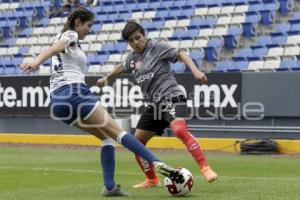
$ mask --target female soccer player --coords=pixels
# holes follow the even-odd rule
[[[116,141],[154,165],[158,172],[174,180],[179,182],[183,180],[183,176],[173,168],[160,161],[138,141],[135,137],[121,129],[108,113],[99,105],[99,101],[86,86],[84,78],[84,73],[87,67],[87,61],[85,53],[80,49],[79,41],[85,38],[89,33],[92,26],[94,16],[90,11],[84,8],[79,8],[71,13],[61,33],[57,34],[51,47],[41,53],[30,63],[21,64],[21,68],[25,71],[36,70],[41,63],[52,56],[52,72],[50,80],[51,116],[73,126],[77,127],[94,135],[103,141],[103,145],[101,151],[101,161],[103,173],[104,185],[101,196],[127,196],[128,194],[122,191],[119,185],[115,183],[114,179],[115,159],[114,155],[115,151],[115,141]]]
[[[145,145],[155,135],[161,136],[165,128],[170,126],[175,135],[183,142],[188,150],[192,155],[199,166],[203,175],[209,183],[217,179],[217,175],[209,166],[196,139],[189,133],[185,119],[180,116],[184,116],[186,109],[186,99],[183,92],[179,87],[174,77],[171,73],[170,66],[170,62],[174,63],[178,60],[183,62],[189,68],[196,79],[204,83],[208,81],[205,74],[198,69],[190,57],[184,53],[162,41],[147,39],[145,37],[145,32],[142,26],[135,22],[130,21],[126,24],[122,32],[123,39],[127,41],[133,50],[128,55],[124,63],[119,65],[108,75],[97,81],[98,86],[102,86],[112,79],[124,72],[133,71],[136,82],[140,85],[145,100],[149,106],[145,110],[140,119],[137,125],[135,136]],[[136,160],[147,177],[145,181],[132,187],[136,188],[143,188],[159,186],[160,182],[154,170],[154,166],[136,154]]]

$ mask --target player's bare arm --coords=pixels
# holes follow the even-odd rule
[[[177,56],[177,59],[182,62],[190,69],[193,74],[194,78],[203,83],[207,83],[208,80],[206,75],[204,74],[206,73],[201,72],[197,67],[193,61],[187,54],[183,52],[179,52]]]
[[[56,54],[57,54],[61,52],[65,49],[66,42],[64,41],[59,41],[53,45],[42,52],[30,63],[22,63],[20,66],[23,71],[33,71],[38,69],[39,65],[49,58]]]
[[[99,87],[103,87],[104,86],[108,84],[106,83],[110,80],[112,80],[112,79],[117,77],[122,74],[124,70],[122,66],[122,64],[118,64],[120,65],[116,65],[118,66],[114,68],[114,70],[107,75],[97,80],[97,84]]]

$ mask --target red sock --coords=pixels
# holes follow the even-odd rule
[[[146,175],[147,179],[157,179],[157,176],[155,172],[154,165],[150,163],[146,160],[136,154],[135,155],[136,161],[137,161],[140,167],[144,173]],[[145,145],[141,140],[140,141]]]
[[[172,121],[170,126],[172,130],[175,134],[185,145],[188,150],[192,155],[195,161],[197,162],[201,169],[206,166],[208,166],[208,164],[200,146],[198,143],[198,142],[188,131],[186,121],[182,119],[177,119],[173,121]]]

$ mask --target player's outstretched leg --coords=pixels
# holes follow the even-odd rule
[[[212,182],[216,180],[218,176],[209,166],[203,153],[200,146],[197,141],[188,131],[186,121],[183,119],[176,119],[171,122],[170,126],[175,135],[184,143],[186,147],[193,157],[199,166],[204,177],[208,182]]]

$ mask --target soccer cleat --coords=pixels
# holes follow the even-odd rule
[[[153,163],[155,167],[155,170],[162,175],[168,177],[175,183],[180,184],[184,182],[184,177],[182,173],[174,168],[165,164],[166,163],[156,161],[156,162]]]
[[[121,196],[119,197],[125,196],[129,196],[129,194],[125,192],[124,193],[121,189],[121,186],[120,185],[116,185],[113,189],[109,191],[105,186],[103,188],[101,194],[102,197],[106,197]]]
[[[211,182],[215,181],[218,177],[217,173],[216,173],[208,166],[206,166],[202,168],[201,171],[203,175],[207,182]]]
[[[134,185],[133,188],[138,189],[148,188],[153,187],[160,187],[161,185],[160,180],[158,178],[154,179],[149,179],[147,178],[144,182]]]

